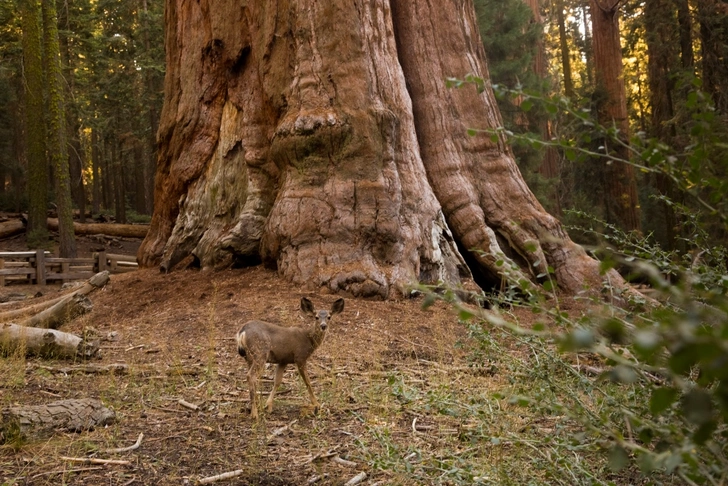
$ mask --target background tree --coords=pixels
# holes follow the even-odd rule
[[[22,21],[23,60],[25,111],[26,149],[28,164],[28,183],[29,201],[28,224],[28,245],[32,248],[42,248],[47,246],[48,232],[46,225],[48,198],[48,166],[46,158],[43,100],[42,26],[42,12],[40,0],[20,0],[19,4]]]
[[[59,224],[59,253],[61,257],[72,258],[76,256],[76,246],[73,223],[73,217],[66,126],[66,114],[64,104],[64,95],[55,0],[42,0],[45,62],[45,82],[48,103],[47,118],[48,141],[47,145],[50,164],[54,171],[55,195]]]
[[[551,89],[551,80],[548,70],[547,57],[543,40],[543,24],[537,0],[511,0],[507,1],[475,0],[475,5],[479,26],[489,65],[490,80],[493,84],[519,88],[536,96],[547,96]],[[553,180],[558,176],[558,153],[552,148],[538,149],[531,145],[515,145],[513,150],[520,169],[529,186],[543,204],[553,213],[559,214],[560,207],[557,189],[559,184],[553,184]],[[506,129],[521,134],[525,134],[545,140],[551,140],[552,132],[549,116],[544,110],[536,108],[525,110],[520,108],[524,95],[498,97],[498,105]]]
[[[622,76],[622,59],[619,26],[619,8],[620,0],[592,0],[591,11],[596,87],[595,102],[600,123],[606,126],[614,126],[619,132],[619,136],[623,143],[611,144],[606,140],[599,141],[604,150],[622,161],[628,161],[630,156],[628,148],[629,128],[624,80]],[[601,187],[605,210],[606,220],[611,223],[617,223],[625,230],[639,230],[641,226],[635,176],[633,168],[624,162],[602,159],[594,161],[595,167],[594,175],[602,182]]]

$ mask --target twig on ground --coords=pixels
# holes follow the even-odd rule
[[[337,446],[324,453],[320,453],[313,456],[309,455],[307,459],[298,465],[305,465],[317,461],[317,460],[330,458],[337,455],[336,450],[341,446]]]
[[[132,463],[127,460],[114,460],[110,459],[90,458],[75,457],[61,456],[60,459],[66,461],[75,462],[79,462],[85,464],[101,464],[124,465],[128,465]]]
[[[199,406],[186,401],[183,399],[178,399],[178,404],[182,406],[191,410],[195,411],[199,410]]]
[[[361,472],[352,478],[347,482],[346,481],[345,486],[354,486],[360,483],[366,479],[367,475],[365,472]]]
[[[356,467],[357,463],[355,462],[346,460],[337,455],[336,455],[332,457],[332,461],[344,466],[351,467]]]
[[[243,469],[232,471],[209,477],[203,478],[198,481],[198,484],[210,484],[215,482],[233,478],[240,476],[245,473]]]
[[[70,374],[74,373],[97,374],[102,374],[106,373],[115,374],[126,374],[128,371],[128,365],[121,363],[114,363],[107,365],[101,365],[89,364],[58,367],[48,366],[39,366],[37,368],[56,373]]]
[[[65,474],[90,471],[99,470],[105,469],[100,466],[95,466],[93,467],[82,468],[72,469],[67,469],[57,470],[39,473],[31,477],[31,479],[35,479],[43,476],[47,476],[59,474]]]
[[[266,441],[267,442],[269,442],[276,437],[284,433],[285,431],[290,430],[290,427],[297,422],[297,419],[295,419],[286,425],[278,428],[274,430],[267,436]]]
[[[132,445],[128,447],[122,448],[108,449],[102,452],[107,454],[118,453],[127,452],[139,448],[144,436],[143,432],[140,433],[136,442]]]

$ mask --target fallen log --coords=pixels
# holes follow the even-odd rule
[[[44,405],[21,406],[7,407],[0,412],[0,444],[15,439],[27,439],[31,437],[43,437],[51,435],[57,431],[79,432],[112,423],[115,419],[115,412],[103,405],[101,401],[87,398],[83,399],[62,400]]]
[[[27,307],[0,313],[0,322],[31,314],[36,314],[59,303],[65,299],[71,298],[75,296],[85,296],[100,288],[104,287],[110,279],[108,271],[103,271],[98,273],[88,280],[79,288],[69,293],[51,300],[46,301]]]
[[[25,224],[22,220],[18,219],[14,220],[11,220],[0,223],[0,239],[7,238],[19,234],[23,233],[26,229]]]
[[[55,330],[23,326],[12,323],[2,323],[0,327],[0,349],[8,354],[20,351],[26,355],[36,355],[41,357],[74,359],[79,358],[85,359],[95,356],[99,350],[99,344],[95,342],[87,342],[82,338],[75,335]]]
[[[115,237],[144,238],[149,230],[149,225],[145,224],[125,224],[103,223],[78,223],[74,222],[74,233],[78,235],[87,235],[102,234]],[[47,228],[53,231],[58,231],[58,219],[54,218],[47,218]]]
[[[59,329],[64,323],[69,322],[78,317],[92,310],[93,304],[87,296],[75,294],[66,297],[51,307],[46,309],[26,320],[19,323],[22,326],[53,329]]]

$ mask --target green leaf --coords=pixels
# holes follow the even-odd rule
[[[521,102],[520,107],[523,111],[527,112],[530,111],[533,106],[533,102],[529,99],[526,99]]]
[[[639,455],[638,462],[641,472],[646,475],[650,473],[655,470],[656,466],[654,456],[649,453],[644,453]]]
[[[653,392],[650,399],[650,410],[653,415],[659,415],[670,407],[675,401],[678,395],[678,390],[667,387],[663,387],[659,388],[656,388]]]
[[[713,406],[710,394],[705,390],[698,388],[694,388],[684,395],[681,402],[682,408],[682,412],[686,420],[696,425],[705,425],[711,421],[713,413]]]
[[[421,308],[424,310],[430,307],[436,302],[437,298],[432,294],[427,294],[424,299],[422,303]]]
[[[622,447],[616,444],[609,452],[609,465],[610,469],[614,472],[618,472],[628,465],[629,461],[629,455],[627,451]]]
[[[717,427],[717,423],[713,420],[709,420],[698,428],[693,435],[693,439],[696,444],[702,445],[710,439]]]
[[[668,367],[674,372],[678,374],[683,374],[688,372],[700,359],[700,354],[697,346],[685,345],[675,351],[668,360]]]

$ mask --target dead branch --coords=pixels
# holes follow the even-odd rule
[[[227,479],[234,478],[240,476],[245,473],[243,469],[228,472],[217,475],[204,478],[198,480],[198,484],[209,484]]]
[[[143,433],[140,433],[136,442],[132,445],[128,447],[122,448],[108,449],[102,452],[109,454],[127,452],[139,448],[143,439],[144,435]]]
[[[22,316],[36,314],[52,306],[65,299],[78,295],[85,296],[100,288],[102,288],[109,282],[109,271],[104,271],[96,274],[77,289],[69,293],[56,298],[23,308],[0,313],[0,321],[7,321]]]
[[[72,462],[79,462],[83,464],[102,464],[125,465],[129,465],[132,463],[127,460],[115,460],[111,459],[91,458],[71,457],[65,456],[61,456],[61,460]]]
[[[96,365],[92,364],[76,365],[62,367],[42,366],[38,366],[38,368],[55,373],[72,374],[80,373],[89,374],[104,374],[123,375],[128,373],[128,365],[123,363],[113,363],[108,365]]]
[[[52,306],[24,321],[20,322],[20,325],[31,327],[55,329],[59,329],[64,323],[69,322],[80,316],[89,312],[93,309],[93,305],[87,296],[75,294],[67,297],[61,300]]]

